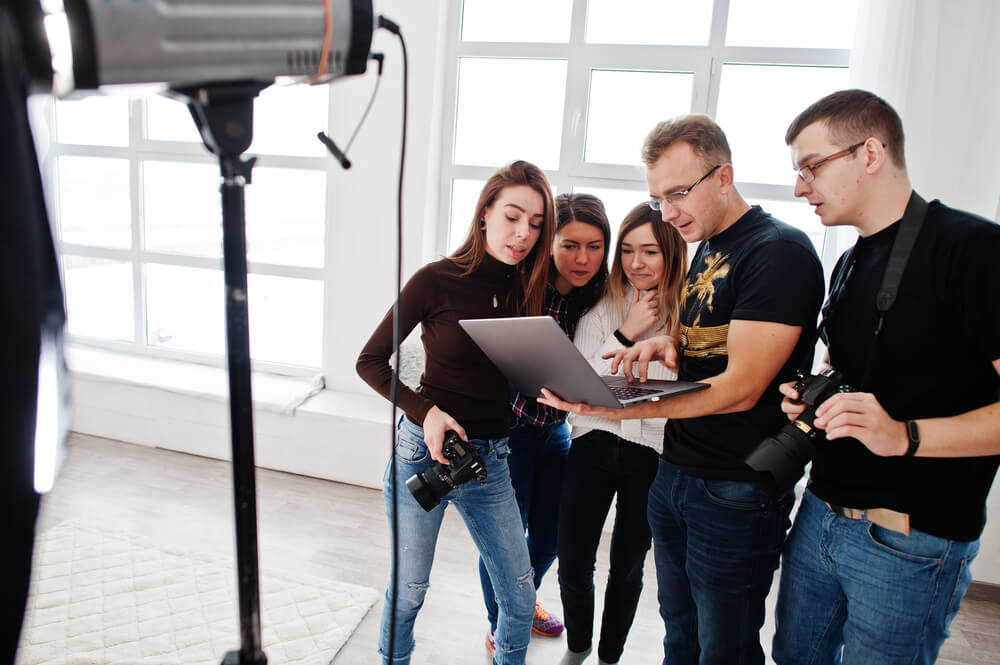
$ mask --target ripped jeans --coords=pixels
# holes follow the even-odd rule
[[[397,492],[399,541],[398,588],[394,642],[390,658],[389,643],[393,618],[391,614],[392,587],[387,588],[379,639],[379,651],[386,665],[408,665],[414,646],[414,623],[427,591],[439,529],[447,506],[453,504],[465,522],[487,568],[499,602],[499,608],[494,665],[523,665],[530,636],[535,603],[533,575],[521,520],[507,465],[508,446],[507,439],[469,441],[484,459],[487,471],[487,481],[484,486],[473,480],[463,484],[446,494],[439,505],[428,513],[422,509],[405,486],[406,480],[415,473],[424,471],[434,464],[423,441],[423,429],[403,417],[397,431],[396,455],[398,463],[395,489],[391,483],[390,466],[385,473],[384,496],[391,529],[392,495]]]

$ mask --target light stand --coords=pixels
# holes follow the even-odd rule
[[[240,650],[226,652],[222,665],[266,665],[267,659],[261,647],[258,552],[248,307],[244,187],[251,182],[251,171],[256,158],[244,161],[240,156],[252,143],[253,99],[272,82],[245,81],[208,84],[170,90],[173,94],[186,101],[206,147],[219,157],[222,178],[223,250],[225,291],[227,352],[235,508],[236,545],[241,643]]]

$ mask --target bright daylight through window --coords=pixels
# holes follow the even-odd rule
[[[848,83],[847,69],[857,10],[855,1],[800,0],[450,0],[445,89],[451,111],[444,118],[440,182],[441,220],[436,240],[439,252],[454,250],[466,232],[482,182],[499,164],[525,158],[544,168],[557,192],[591,192],[604,200],[614,229],[630,207],[648,198],[639,152],[643,137],[656,122],[681,113],[700,112],[714,116],[730,136],[736,178],[744,197],[806,231],[820,250],[824,231],[807,206],[793,197],[793,174],[782,135],[790,119],[810,102]],[[181,359],[222,363],[225,341],[218,165],[202,145],[185,105],[157,94],[142,96],[113,95],[58,102],[48,107],[52,141],[42,160],[47,177],[69,312],[68,331],[75,341]],[[247,154],[261,155],[247,199],[251,345],[258,367],[303,374],[323,365],[324,245],[329,159],[314,134],[328,123],[329,86],[271,86],[255,102],[254,142]]]
[[[604,201],[614,229],[631,207],[648,198],[639,152],[643,138],[656,122],[682,113],[699,112],[715,116],[730,140],[737,183],[746,198],[808,233],[820,251],[824,230],[806,204],[793,198],[793,174],[783,136],[788,123],[802,108],[829,92],[847,87],[849,58],[858,4],[820,0],[529,0],[464,0],[453,18],[448,87],[456,96],[455,112],[445,130],[440,197],[451,221],[438,240],[448,252],[463,240],[479,189],[494,167],[516,158],[534,161],[546,171],[557,192],[592,192]]]
[[[49,110],[56,135],[43,165],[54,184],[52,202],[67,300],[69,334],[77,341],[183,359],[221,362],[225,350],[221,212],[218,164],[203,146],[185,104],[154,93],[147,96],[112,95],[57,102]],[[254,142],[247,153],[263,156],[245,196],[249,269],[251,347],[258,366],[296,374],[321,365],[326,184],[329,160],[314,133],[327,126],[329,87],[272,86],[255,101]]]

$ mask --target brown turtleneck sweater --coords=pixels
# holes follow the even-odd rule
[[[403,288],[400,298],[400,336],[404,339],[417,324],[422,324],[422,340],[426,357],[425,369],[417,392],[399,383],[399,406],[413,423],[421,425],[429,409],[435,405],[456,419],[465,429],[470,438],[491,439],[507,436],[509,429],[509,410],[507,396],[507,381],[457,323],[462,319],[494,318],[512,316],[506,304],[507,297],[517,278],[515,268],[487,255],[480,266],[471,274],[462,276],[463,269],[448,258],[436,261],[418,270]],[[392,351],[393,320],[391,307],[362,350],[356,365],[357,373],[374,389],[388,400],[395,375],[389,362]]]

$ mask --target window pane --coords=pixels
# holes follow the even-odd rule
[[[558,168],[561,141],[567,65],[566,60],[462,58],[460,62],[455,147],[455,163],[497,167],[516,159],[527,160],[542,168]]]
[[[669,45],[708,45],[713,5],[713,0],[589,0],[586,30],[586,42],[598,43]]]
[[[129,145],[129,136],[128,97],[123,95],[98,96],[74,100],[58,100],[56,106],[56,133],[58,142],[91,145],[124,146]]]
[[[542,3],[535,0],[507,0],[501,3],[494,0],[465,0],[463,4],[461,39],[467,41],[526,42],[555,42],[564,43],[569,41],[572,10],[572,0],[548,0]]]
[[[62,156],[57,159],[58,182],[58,210],[62,242],[121,248],[131,247],[131,218],[129,188],[129,161],[124,159],[66,156]]]
[[[148,263],[145,268],[146,282],[148,345],[160,347],[221,355],[225,353],[225,311],[223,274],[221,270],[201,269]]]
[[[690,111],[693,81],[693,74],[687,73],[593,70],[591,80],[585,152],[585,159],[589,162],[641,165],[640,151],[644,138],[657,122]]]
[[[253,359],[284,364],[319,367],[321,362],[323,311],[323,285],[321,281],[264,275],[249,274],[248,279],[251,354]]]
[[[752,205],[761,205],[764,210],[780,220],[792,225],[806,233],[812,241],[818,254],[822,255],[822,251],[825,229],[822,225],[819,218],[805,200],[801,199],[790,201],[747,198],[747,202]]]
[[[299,266],[322,267],[324,263],[324,231],[326,188],[326,173],[321,171],[267,168],[254,169],[252,184],[246,187],[246,207],[248,260]]]
[[[64,256],[63,260],[68,318],[68,329],[70,334],[111,340],[134,341],[134,306],[132,268],[130,263],[118,261],[78,256]]]
[[[186,104],[176,99],[166,97],[162,95],[148,95],[145,100],[146,137],[151,140],[170,141],[180,141],[202,143],[198,130]]]
[[[740,46],[836,48],[848,49],[852,47],[857,17],[857,0],[840,0],[834,3],[827,0],[769,0],[765,3],[758,0],[730,0],[726,44]]]
[[[573,188],[574,193],[587,193],[598,197],[603,202],[611,228],[611,242],[609,250],[609,268],[613,257],[619,228],[627,213],[638,204],[648,201],[650,195],[644,190],[630,190],[610,188],[578,186]]]
[[[732,150],[736,182],[756,182],[792,185],[794,176],[788,147],[784,144],[784,136],[788,126],[797,114],[822,96],[847,87],[848,68],[792,66],[771,66],[727,64],[722,67],[717,121],[726,133]],[[768,91],[766,103],[759,103],[761,91]]]
[[[153,346],[179,350],[224,355],[226,342],[224,288],[224,279],[221,271],[149,263],[146,267],[146,281],[148,308],[148,343]],[[250,274],[248,280],[251,355],[253,359],[315,367],[320,365],[323,307],[323,287],[320,281]]]
[[[213,257],[221,256],[222,228],[222,215],[218,166],[204,164],[145,161],[143,165],[143,196],[144,244],[149,250]]]
[[[328,154],[325,147],[317,138],[318,131],[327,131],[329,126],[328,105],[330,85],[313,86],[301,85],[273,85],[261,92],[254,105],[254,140],[247,153],[260,153],[314,156],[322,157]]]
[[[450,227],[447,254],[453,253],[461,244],[467,235],[479,196],[486,181],[482,180],[454,179],[452,185]]]

